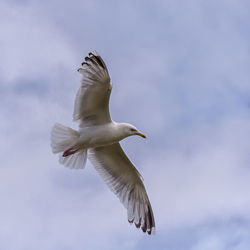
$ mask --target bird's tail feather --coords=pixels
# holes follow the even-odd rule
[[[84,168],[87,158],[87,150],[85,149],[74,149],[74,145],[76,141],[79,137],[79,133],[76,131],[70,128],[65,126],[58,123],[56,123],[53,127],[51,133],[51,142],[52,152],[55,153],[62,153],[59,158],[59,162],[67,167],[76,169],[79,168]]]
[[[79,150],[73,154],[69,155],[65,157],[62,154],[59,158],[59,162],[65,166],[69,168],[74,169],[84,168],[86,164],[87,158],[87,150],[85,149],[81,149],[83,150]]]
[[[79,137],[79,133],[76,131],[70,128],[65,126],[58,123],[56,123],[53,127],[51,133],[51,142],[52,152],[55,153],[59,153],[64,151],[73,145]]]

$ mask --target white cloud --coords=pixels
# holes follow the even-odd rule
[[[21,78],[28,79],[26,78],[32,79],[41,77],[49,73],[49,75],[53,75],[56,70],[74,66],[74,55],[70,46],[70,41],[58,31],[52,23],[47,21],[39,12],[37,6],[33,4],[29,5],[19,5],[3,1],[0,5],[1,25],[0,40],[1,38],[1,54],[2,62],[0,68],[1,76],[4,80],[3,83],[8,85],[12,82],[16,81]]]
[[[1,246],[8,250],[28,249],[137,249],[141,242],[154,242],[159,248],[166,249],[159,242],[165,241],[170,233],[179,235],[182,229],[187,237],[202,224],[216,219],[224,226],[231,218],[238,217],[249,220],[250,200],[248,196],[249,184],[249,134],[250,122],[247,103],[249,89],[248,82],[249,76],[248,35],[243,29],[248,22],[244,6],[225,2],[216,3],[178,2],[161,2],[131,5],[126,3],[118,10],[98,1],[93,2],[52,3],[46,1],[24,5],[2,2],[0,12],[2,18],[0,36],[2,46],[1,85],[0,127],[2,134],[0,145],[2,156],[0,190],[2,199],[0,237]],[[129,155],[143,174],[156,217],[157,231],[155,238],[148,238],[129,226],[126,220],[126,211],[97,175],[90,165],[83,171],[69,171],[58,164],[57,157],[51,154],[49,146],[49,134],[51,126],[58,121],[70,126],[74,96],[80,79],[75,71],[83,52],[94,49],[101,51],[108,64],[114,84],[111,102],[114,120],[130,121],[149,134],[147,142],[132,138],[123,143]],[[218,249],[225,246],[210,228],[206,233],[198,236],[187,249]],[[237,246],[241,249],[246,249],[247,233],[242,229]],[[227,239],[233,232],[222,227],[220,234]],[[178,249],[180,239],[172,243],[172,249]],[[244,228],[242,223],[232,228]]]
[[[250,200],[248,194],[249,186],[250,171],[248,166],[249,160],[247,156],[250,148],[249,142],[245,140],[245,136],[249,134],[250,120],[246,118],[235,117],[236,120],[227,120],[218,127],[213,127],[208,130],[202,128],[203,135],[197,130],[197,135],[192,131],[192,137],[179,137],[174,138],[179,141],[172,149],[167,151],[163,149],[159,154],[145,159],[145,165],[144,170],[147,176],[146,181],[149,185],[149,189],[154,191],[151,196],[157,212],[158,221],[160,228],[183,227],[190,225],[199,223],[213,217],[217,218],[229,218],[232,216],[240,216],[249,218]]]

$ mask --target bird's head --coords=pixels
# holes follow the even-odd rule
[[[146,135],[145,135],[139,131],[138,130],[135,126],[132,125],[127,123],[123,123],[122,125],[124,133],[127,136],[137,135],[143,137],[141,138],[146,138]]]

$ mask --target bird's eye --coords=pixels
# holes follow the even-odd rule
[[[136,132],[136,129],[132,128],[129,130],[132,132]]]

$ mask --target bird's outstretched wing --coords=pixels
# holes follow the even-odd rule
[[[111,121],[109,110],[109,99],[112,88],[112,85],[107,68],[104,62],[96,51],[89,53],[89,57],[85,57],[85,62],[82,63],[82,68],[77,69],[82,75],[81,84],[80,88],[77,93],[75,101],[74,111],[73,118],[74,121],[80,121],[80,126],[100,125]]]
[[[108,146],[89,149],[88,153],[88,157],[99,173],[110,188],[119,198],[120,200],[127,209],[128,215],[128,220],[130,223],[134,222],[137,228],[141,227],[142,231],[151,234],[155,229],[155,224],[154,217],[149,199],[146,192],[143,182],[139,173],[135,167],[128,158],[122,149],[119,143],[115,143]]]

